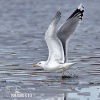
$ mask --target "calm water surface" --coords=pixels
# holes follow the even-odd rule
[[[93,0],[89,1],[85,0],[84,1],[80,0],[81,1],[75,0],[76,1],[66,0],[39,0],[0,0],[0,99],[5,100],[95,100],[100,99],[100,17],[99,19],[100,14],[100,10],[99,3],[100,5],[100,0]],[[48,56],[48,51],[47,46],[44,40],[44,34],[48,26],[52,20],[59,6],[61,6],[62,14],[62,18],[60,24],[64,22],[68,17],[81,2],[85,5],[85,12],[83,20],[80,26],[73,37],[71,39],[68,50],[69,62],[73,61],[80,62],[72,68],[71,67],[70,72],[78,76],[76,77],[64,79],[61,78],[61,73],[50,73],[41,69],[40,67],[36,68],[32,67],[33,63],[37,63],[37,62],[42,60],[46,60]],[[24,95],[21,97],[17,95],[17,94]],[[30,96],[25,97],[25,93]],[[16,94],[14,97],[13,93]]]

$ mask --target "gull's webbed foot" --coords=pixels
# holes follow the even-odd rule
[[[73,74],[68,71],[67,70],[67,75],[64,75],[64,69],[62,72],[62,78],[68,78],[79,77],[77,75]]]
[[[72,76],[69,76],[65,75],[61,77],[64,79],[65,78],[72,78]]]
[[[64,75],[64,68],[62,71],[62,78],[72,78],[72,76],[70,75]],[[68,71],[68,73],[69,73],[69,72]]]

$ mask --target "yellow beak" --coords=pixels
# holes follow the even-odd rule
[[[37,64],[33,64],[33,67],[37,67],[38,65]]]

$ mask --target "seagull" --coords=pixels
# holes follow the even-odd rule
[[[71,68],[75,63],[76,65],[76,62],[73,62],[69,63],[68,60],[67,50],[68,44],[70,38],[73,34],[79,25],[82,20],[84,12],[84,7],[81,2],[81,4],[78,7],[71,15],[59,28],[60,29],[57,29],[57,25],[60,20],[61,16],[61,13],[60,8],[57,12],[53,20],[49,26],[46,32],[45,33],[45,40],[48,47],[49,53],[49,55],[47,61],[41,61],[36,64],[33,65],[34,67],[39,66],[43,68],[43,69],[48,71],[51,72],[62,72],[62,76],[64,76],[64,72]]]

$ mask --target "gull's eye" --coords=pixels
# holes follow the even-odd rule
[[[41,64],[40,62],[39,64]]]

